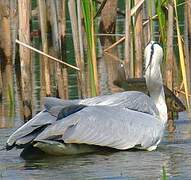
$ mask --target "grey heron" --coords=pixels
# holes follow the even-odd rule
[[[125,150],[135,148],[151,151],[156,149],[162,138],[167,120],[167,111],[160,67],[163,57],[163,50],[158,43],[151,41],[146,47],[144,52],[145,66],[145,76],[148,89],[150,93],[150,97],[138,91],[129,91],[79,100],[61,100],[56,98],[50,97],[45,98],[44,110],[39,113],[13,133],[7,140],[7,150],[11,149],[15,147],[27,149],[27,147],[35,147],[48,154],[60,155],[81,153],[94,151],[101,147],[106,147],[121,150]]]

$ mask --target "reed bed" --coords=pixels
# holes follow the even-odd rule
[[[177,92],[185,97],[188,110],[190,109],[190,85],[191,77],[190,73],[191,63],[191,25],[190,21],[191,1],[182,0],[181,2],[174,0],[125,0],[121,1],[113,0],[59,0],[55,1],[49,0],[18,0],[0,1],[1,17],[2,20],[0,25],[1,35],[0,53],[1,57],[0,64],[0,96],[7,99],[10,104],[14,104],[14,77],[12,72],[15,72],[17,81],[20,91],[24,119],[28,119],[32,116],[34,85],[34,65],[35,61],[40,61],[40,79],[41,99],[45,96],[56,96],[65,99],[71,98],[72,94],[70,90],[71,84],[71,77],[75,79],[77,86],[77,97],[83,98],[91,96],[94,96],[108,92],[115,92],[120,90],[113,83],[113,81],[136,77],[142,77],[144,72],[143,54],[145,45],[151,40],[157,41],[163,46],[164,54],[163,72],[166,85],[172,90]],[[33,48],[43,52],[41,57],[34,61],[30,59],[34,49]],[[32,41],[35,37],[39,38],[38,47],[34,47]],[[33,18],[39,22],[36,30],[32,25]],[[16,63],[19,71],[13,70]],[[67,37],[67,32],[71,34],[70,38]],[[73,54],[73,58],[68,54],[68,52]],[[16,45],[16,38],[18,38],[17,42],[20,45]],[[54,63],[49,59],[55,59]]]

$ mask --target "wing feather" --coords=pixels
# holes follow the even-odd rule
[[[124,107],[133,110],[146,113],[153,115],[157,115],[159,114],[158,110],[155,105],[152,99],[148,96],[141,92],[135,91],[128,91],[124,92],[116,93],[115,94],[99,96],[91,98],[88,98],[80,101],[79,103],[91,106],[96,105],[104,105],[115,106]]]
[[[131,148],[137,145],[141,145],[143,148],[147,148],[153,145],[160,139],[162,135],[163,127],[160,122],[157,118],[148,114],[143,113],[131,110],[124,108],[104,106],[93,106],[91,107],[87,107],[78,112],[67,117],[60,121],[56,122],[45,129],[42,133],[38,135],[35,141],[48,139],[52,136],[58,135],[62,135],[62,139],[63,139],[65,143],[90,144],[110,147],[118,149],[126,149]]]
[[[103,105],[111,106],[115,106],[124,107],[133,110],[146,113],[153,115],[157,115],[159,114],[158,110],[155,105],[152,99],[148,96],[141,92],[135,91],[127,91],[125,92],[115,93],[113,94],[105,95],[89,98],[78,100],[64,100],[52,97],[46,97],[45,100],[45,109],[49,110],[51,108],[54,106],[60,106],[64,107],[74,105],[80,104],[90,106],[99,106],[97,105],[105,106]]]

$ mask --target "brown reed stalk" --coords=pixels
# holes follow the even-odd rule
[[[15,41],[18,35],[18,5],[17,0],[10,0],[10,21],[11,37],[11,41],[12,49],[11,47],[12,51],[11,53],[12,55],[12,63],[14,66],[15,67],[16,52],[18,52],[18,48],[16,48],[16,44]],[[13,91],[12,96],[14,103],[12,105],[12,109],[9,109],[13,112],[11,113],[12,112],[8,112],[14,116],[15,99],[14,94],[15,96],[14,89],[14,81],[13,83],[13,89],[12,87]],[[12,79],[14,79],[13,74],[14,74],[14,71],[11,72],[13,73],[12,75]]]
[[[56,1],[57,14],[58,22],[58,32],[60,55],[63,62],[67,61],[66,60],[66,0],[58,0],[60,1]],[[62,66],[61,72],[62,78],[63,93],[63,97],[64,99],[68,99],[69,97],[68,80],[68,70],[66,66]]]
[[[76,70],[79,71],[80,69],[75,66],[72,65],[62,61],[57,58],[56,58],[41,51],[31,46],[20,41],[16,39],[15,42],[22,46],[24,46],[24,47],[29,49],[42,55],[47,57],[52,60],[66,66]],[[51,51],[51,48],[50,49]]]
[[[23,109],[24,119],[27,120],[31,118],[32,116],[32,75],[31,66],[32,68],[31,59],[31,54],[30,50],[23,47],[20,47],[20,57],[21,71],[22,91],[23,105]],[[30,23],[31,1],[29,0],[19,0],[18,2],[19,22],[19,39],[23,42],[27,44],[30,44]]]
[[[189,7],[185,4],[184,9],[185,7],[184,16],[184,49],[185,57],[186,71],[188,79],[188,91],[190,95],[191,91],[191,69],[190,71],[191,63],[191,59],[189,51],[189,43],[190,45],[189,40],[190,42],[188,31],[189,28],[188,27],[190,19],[188,19],[188,13],[190,14],[189,10],[188,12]]]
[[[110,46],[104,49],[104,53],[105,52],[113,48],[125,40],[125,36],[121,38],[114,43]]]
[[[125,68],[126,80],[128,77],[132,77],[132,74],[130,68],[130,63],[132,62],[131,59],[131,1],[127,0],[126,0],[125,5],[125,57],[124,62]]]
[[[1,23],[0,21],[1,33],[0,35],[1,39],[0,46],[1,66],[1,75],[2,79],[0,81],[1,81],[2,89],[2,94],[6,100],[10,105],[13,104],[14,100],[13,99],[13,71],[12,52],[12,48],[13,48],[11,40],[12,35],[11,32],[11,13],[12,9],[10,9],[10,0],[6,1],[2,1],[0,2],[1,16]]]
[[[168,14],[167,31],[167,39],[166,54],[165,71],[165,78],[167,87],[172,90],[173,88],[173,72],[174,62],[173,53],[174,55],[173,49],[173,45],[174,31],[173,33],[174,27],[174,8],[173,1],[169,1],[168,6]]]
[[[10,22],[11,26],[10,24],[11,28],[11,35],[12,51],[12,62],[14,63],[16,58],[16,54],[17,50],[16,49],[16,45],[15,41],[17,37],[18,33],[18,5],[17,0],[10,0],[10,9],[11,9],[10,13],[11,17]]]
[[[83,53],[82,46],[83,48],[82,41],[82,33],[81,29],[82,24],[79,24],[80,18],[81,20],[81,16],[78,8],[78,15],[77,17],[76,8],[76,4],[74,0],[69,0],[68,2],[68,6],[71,23],[72,29],[73,40],[75,56],[75,59],[77,66],[82,71],[78,72],[78,80],[79,96],[82,97],[86,97],[85,81],[84,76],[84,66]],[[80,3],[77,4],[80,5]],[[78,32],[80,32],[81,30],[81,33]]]
[[[191,38],[191,20],[190,22],[191,16],[191,1],[187,1],[186,4],[187,17],[188,29],[188,34],[190,40]],[[191,44],[189,44],[189,48],[190,56],[191,58]],[[191,62],[191,59],[190,60]]]
[[[100,24],[99,28],[99,32],[103,34],[115,34],[116,25],[117,9],[117,1],[115,0],[108,0],[105,5],[103,9],[102,8]],[[126,77],[119,77],[119,73],[120,75],[123,74],[124,76],[124,70],[125,69],[121,68],[121,64],[120,61],[113,61],[114,58],[107,54],[109,53],[114,55],[118,57],[118,52],[117,48],[113,48],[108,50],[108,53],[105,53],[104,54],[102,58],[102,61],[105,61],[106,66],[108,73],[109,71],[108,82],[108,86],[111,92],[115,92],[119,91],[119,88],[114,85],[113,82],[114,81],[120,79],[118,78],[122,78],[124,79]],[[106,48],[111,46],[116,40],[116,38],[112,36],[100,36],[100,41],[103,49],[107,49]],[[101,74],[100,79],[103,79],[102,76]]]
[[[135,31],[134,35],[135,34],[134,40],[135,48],[135,77],[142,77],[142,72],[143,56],[143,48],[142,44],[143,40],[143,24],[142,26],[143,18],[143,5],[137,9],[135,16],[134,33]],[[135,1],[135,7],[139,2],[139,0],[135,0],[134,3]]]
[[[83,40],[85,35],[84,28],[82,22],[82,11],[81,0],[77,0],[77,11],[78,25],[79,43],[80,47],[80,51],[81,65],[81,73],[83,85],[82,86],[82,95],[83,97],[87,97],[87,82],[86,84],[87,80],[85,83],[85,66],[84,59],[85,61],[84,56],[84,46],[83,44],[84,40]]]
[[[147,2],[146,0],[144,5],[143,12],[143,18],[145,21],[143,23],[143,40],[144,44],[142,45],[145,47],[147,43],[153,39],[152,34],[153,26],[152,28],[153,24],[152,15],[153,10],[152,12],[152,6],[153,2],[152,0],[148,0]]]
[[[58,13],[59,13],[57,4],[57,1],[55,1],[49,0],[48,2],[50,6],[50,21],[52,33],[52,37],[53,45],[56,57],[59,58],[61,58],[61,41],[59,37],[58,17]],[[64,94],[64,90],[63,79],[62,65],[56,63],[55,72],[56,72],[57,88],[58,95],[61,98],[65,98]]]
[[[135,15],[136,11],[137,12],[144,2],[144,0],[140,0],[131,10],[131,16]],[[125,40],[125,36],[121,38],[114,43],[110,46],[104,49],[104,52],[109,50],[110,49],[114,48],[116,46]],[[155,16],[151,18],[153,18],[153,19],[157,17]],[[148,22],[147,20],[146,24]],[[145,23],[142,24],[145,25]]]
[[[101,16],[100,25],[99,30],[100,28],[100,33],[109,34],[115,34],[116,25],[117,5],[117,1],[115,0],[108,0],[105,5],[101,12]],[[112,41],[110,42],[114,43],[115,38],[111,36],[112,37],[100,37],[101,42],[102,46],[104,45],[105,41]],[[109,12],[111,13],[108,13]]]
[[[188,67],[191,72],[191,20],[190,22],[191,16],[191,12],[190,14],[191,10],[191,1],[186,1],[185,8],[186,14],[185,16],[187,17],[185,17],[187,21],[187,27],[188,35],[187,37],[189,41],[187,47],[188,45],[189,57],[189,62],[190,66]],[[189,75],[190,77],[191,79],[191,75]]]
[[[48,40],[47,35],[48,31],[47,26],[47,20],[46,5],[45,0],[38,0],[39,13],[40,21],[41,34],[42,44],[42,48],[43,52],[48,54]],[[43,81],[45,82],[41,82],[41,84],[45,84],[45,95],[47,96],[51,96],[51,88],[50,73],[50,69],[48,59],[46,56],[40,56],[42,57],[41,64],[41,71],[43,71],[41,78],[41,81],[45,80]]]

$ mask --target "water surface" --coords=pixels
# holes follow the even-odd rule
[[[46,157],[30,160],[24,160],[19,156],[20,150],[13,150],[8,152],[4,150],[0,152],[0,179],[73,179],[157,179],[161,177],[162,171],[162,166],[164,166],[170,179],[191,179],[191,120],[187,117],[187,113],[179,113],[179,119],[176,119],[176,131],[172,133],[166,131],[162,142],[156,151],[151,152],[143,151],[137,151],[99,152],[91,154],[85,154],[76,156],[54,157]],[[13,127],[0,129],[0,148],[3,148],[8,137],[16,128],[22,124],[18,114],[10,121],[15,122]]]

